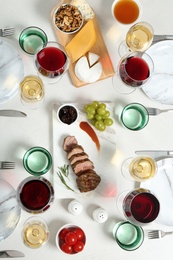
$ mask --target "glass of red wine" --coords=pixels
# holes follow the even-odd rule
[[[125,216],[126,219],[132,223],[136,225],[140,225],[140,226],[148,224],[154,221],[157,217],[159,213],[160,209],[160,204],[157,198],[150,190],[141,188],[139,188],[131,191],[127,191],[120,194],[117,200],[117,206],[120,213]]]
[[[154,64],[152,59],[148,54],[141,52],[133,52],[121,58],[117,68],[117,72],[115,76],[113,78],[113,86],[116,91],[122,94],[129,94],[133,92],[137,89],[141,88],[146,84],[148,83],[152,76],[154,69]]]
[[[68,69],[70,64],[69,59],[63,47],[63,46],[56,42],[46,42],[41,49],[38,49],[36,55],[35,53],[34,59],[35,65],[39,76],[43,81],[43,82],[51,84],[58,82],[62,77]]]
[[[30,213],[34,213],[35,214],[45,212],[50,207],[54,200],[54,191],[53,187],[49,181],[45,178],[41,177],[29,177],[25,179],[19,184],[19,185],[17,189],[17,199],[21,208],[25,210]]]

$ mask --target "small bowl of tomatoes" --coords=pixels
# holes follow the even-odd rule
[[[85,233],[82,228],[76,225],[72,224],[66,224],[60,228],[56,235],[56,241],[55,241],[58,248],[62,253],[69,254],[76,254],[81,252],[84,250],[86,242],[86,237]]]

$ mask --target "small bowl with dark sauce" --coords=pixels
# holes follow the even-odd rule
[[[70,125],[75,122],[77,121],[79,113],[78,112],[78,111],[75,106],[74,106],[70,104],[65,104],[60,106],[57,112],[57,116],[60,122],[65,124]]]

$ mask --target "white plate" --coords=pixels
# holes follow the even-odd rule
[[[142,88],[146,95],[153,100],[160,103],[169,105],[173,105],[173,64],[172,66],[173,60],[173,41],[171,40],[164,40],[166,41],[161,41],[151,46],[146,52],[146,53],[150,55],[153,60],[154,64],[154,73],[150,81]]]
[[[24,66],[21,58],[15,48],[8,43],[0,39],[0,104],[4,103],[11,99],[17,92],[19,87],[19,83],[22,78],[23,78],[24,74]]]
[[[107,127],[107,130],[103,132],[98,131],[94,128],[100,141],[100,151],[98,151],[95,144],[92,140],[90,136],[80,128],[79,123],[82,121],[86,121],[86,113],[83,112],[83,104],[77,103],[71,103],[78,109],[79,115],[78,120],[73,124],[69,125],[65,125],[60,122],[57,118],[57,114],[56,113],[61,104],[56,103],[53,107],[52,113],[53,119],[53,149],[54,179],[54,183],[55,197],[59,198],[98,197],[115,197],[116,193],[116,174],[115,159],[116,147],[115,122],[111,127]],[[62,183],[57,175],[58,167],[62,167],[64,164],[69,165],[69,162],[67,158],[66,153],[63,149],[63,144],[64,138],[69,135],[72,135],[76,137],[78,144],[82,146],[88,155],[90,160],[94,163],[96,173],[101,177],[101,181],[97,188],[93,191],[82,193],[78,190],[76,183],[76,177],[72,170],[70,166],[69,181],[66,177],[67,184],[76,192],[69,191]],[[113,118],[114,103],[106,103],[108,109],[111,113],[111,117]]]
[[[16,196],[16,192],[12,186],[7,182],[0,178],[0,242],[4,240],[10,235],[12,234],[16,227],[20,218],[21,213],[21,209],[17,202]]]
[[[158,171],[155,177],[150,180],[141,183],[140,187],[146,188],[150,190],[155,194],[158,199],[160,203],[160,212],[156,220],[157,223],[169,226],[173,226],[173,158],[166,158],[161,160],[160,159],[157,163],[158,167]]]

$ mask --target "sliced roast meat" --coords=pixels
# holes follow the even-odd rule
[[[79,176],[80,175],[84,172],[88,170],[94,169],[94,165],[92,161],[91,161],[87,158],[88,159],[84,159],[76,162],[72,165],[71,165],[73,170],[75,174]]]
[[[100,176],[96,174],[96,172],[92,170],[89,170],[82,174],[78,177],[76,178],[76,182],[78,187],[81,193],[82,192],[86,192],[96,189],[96,188],[99,184],[101,180]]]
[[[78,143],[75,137],[73,136],[67,136],[64,140],[63,144],[63,148],[66,152],[70,151],[72,146],[77,144]]]
[[[71,157],[76,154],[84,152],[84,150],[82,146],[77,144],[73,144],[72,146],[71,144],[71,148],[67,153],[67,158],[70,160]]]
[[[73,155],[70,159],[70,163],[72,166],[75,162],[89,158],[88,157],[88,155],[84,152],[80,153],[78,153]]]

